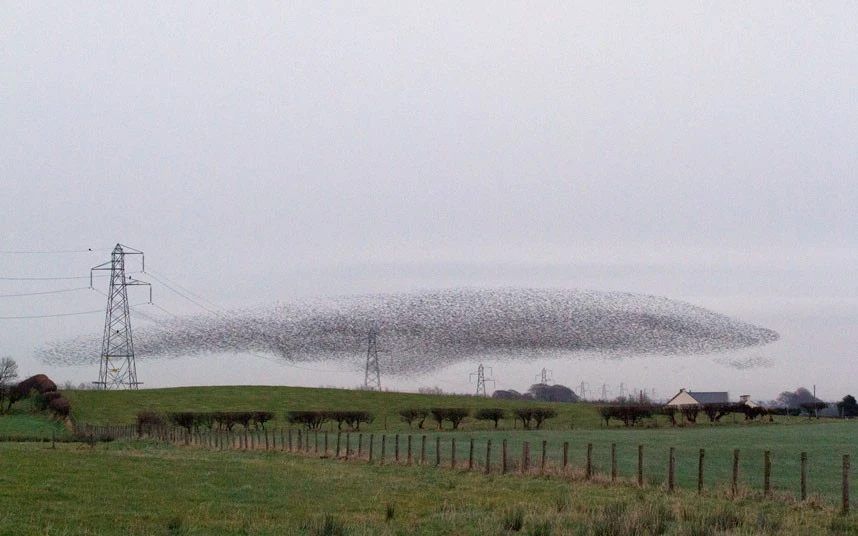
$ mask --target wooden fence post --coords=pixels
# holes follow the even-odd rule
[[[616,483],[617,475],[617,459],[616,444],[612,442],[611,447],[611,481]]]
[[[800,477],[801,493],[801,500],[804,501],[807,499],[807,463],[808,459],[807,456],[807,452],[802,452],[800,457],[801,463],[801,473]]]
[[[562,466],[564,473],[567,469],[568,465],[568,460],[569,444],[566,440],[563,444]]]
[[[456,467],[456,441],[455,437],[451,439],[451,468],[455,469]]]
[[[349,459],[350,443],[350,434],[348,431],[346,434],[345,452],[344,455],[347,460]]]
[[[359,432],[358,439],[358,445],[357,458],[360,459],[362,458],[363,446],[362,435],[364,434],[360,433]]]
[[[399,463],[400,459],[400,447],[399,434],[395,434],[394,443],[394,459],[396,463]]]
[[[470,440],[469,448],[469,452],[468,471],[470,471],[473,469],[474,459],[474,440],[472,437]]]
[[[592,476],[592,453],[593,447],[592,443],[588,443],[587,447],[586,464],[586,471],[585,476],[586,480],[590,480]]]
[[[767,449],[764,453],[764,496],[768,497],[771,493],[771,453]]]
[[[382,434],[381,448],[380,459],[379,463],[382,464],[384,463],[386,447],[386,434]]]
[[[525,441],[523,444],[522,453],[521,467],[521,471],[523,474],[527,473],[529,464],[529,442]]]
[[[368,461],[371,462],[373,461],[374,438],[374,434],[370,434],[369,439]]]
[[[412,435],[408,433],[407,440],[407,465],[411,465],[413,460],[412,451]]]
[[[297,450],[299,453],[303,451],[302,446],[303,448],[302,441],[302,429],[299,428],[298,432],[297,443]]]
[[[488,438],[486,446],[486,451],[485,472],[486,474],[490,473],[491,467],[491,452],[492,440]]]
[[[435,465],[436,467],[440,467],[441,461],[441,457],[440,436],[436,436],[436,458]]]
[[[337,431],[336,443],[335,458],[340,458],[341,450],[341,432]]]
[[[545,472],[547,453],[547,440],[542,440],[542,449],[540,467],[540,471],[543,475]]]
[[[733,453],[733,466],[732,470],[731,491],[731,495],[735,498],[738,493],[739,462],[740,454],[739,449],[735,449]]]
[[[849,455],[844,453],[843,458],[843,515],[849,514]]]
[[[507,455],[508,451],[507,450],[507,440],[505,437],[502,441],[502,474],[506,474],[508,466]]]
[[[675,482],[675,448],[670,446],[669,453],[668,481],[668,491],[673,493]]]
[[[427,437],[424,433],[422,436],[421,444],[421,448],[420,465],[424,465],[426,461],[426,447]]]
[[[699,452],[698,471],[698,493],[702,493],[704,488],[704,465],[705,449],[700,448]]]
[[[290,428],[287,433],[288,439],[288,451],[291,452],[293,451],[293,444],[292,429]]]
[[[329,434],[327,430],[323,434],[323,442],[324,456],[327,457],[329,450]],[[318,433],[316,433],[317,439],[318,439]],[[318,441],[316,442],[318,446]]]

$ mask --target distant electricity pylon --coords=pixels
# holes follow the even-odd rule
[[[97,266],[91,269],[91,288],[92,286],[92,271],[110,271],[110,281],[100,362],[99,379],[94,382],[100,390],[123,389],[138,389],[139,384],[136,367],[127,290],[127,286],[150,286],[150,303],[151,301],[151,284],[133,279],[125,275],[125,255],[140,255],[142,263],[143,252],[117,243],[112,252],[110,261]]]
[[[537,379],[540,384],[548,384],[553,382],[553,376],[552,371],[545,368],[543,368],[540,374],[537,374],[535,378]]]
[[[370,328],[368,335],[368,343],[365,374],[365,382],[364,387],[369,390],[374,389],[381,391],[380,371],[378,358],[377,337],[377,332],[375,328]]]
[[[587,392],[588,393],[592,394],[592,393],[587,382],[583,381],[580,383],[580,387],[579,391],[580,393],[580,397],[582,400],[586,400],[588,396]]]
[[[487,396],[485,384],[487,382],[495,383],[493,379],[489,378],[485,378],[485,369],[492,370],[491,367],[485,367],[481,364],[479,364],[477,371],[470,374],[469,377],[469,381],[475,374],[477,377],[477,381],[476,396]]]

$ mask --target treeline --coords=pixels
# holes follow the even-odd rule
[[[782,414],[780,410],[772,410],[758,406],[752,406],[742,403],[714,403],[710,404],[679,406],[664,406],[648,404],[625,404],[606,406],[602,406],[599,410],[601,418],[605,421],[607,427],[612,419],[620,421],[627,427],[632,427],[643,420],[662,415],[668,418],[672,426],[678,425],[678,417],[684,418],[685,422],[696,423],[701,414],[705,415],[711,423],[718,422],[725,416],[731,414],[742,414],[745,420],[753,420],[759,417],[778,414]]]
[[[443,424],[448,421],[454,431],[468,417],[472,415],[476,420],[492,421],[496,429],[502,420],[511,416],[522,424],[525,429],[529,429],[534,425],[538,430],[546,420],[557,416],[557,411],[552,408],[528,408],[518,408],[507,411],[501,408],[482,408],[473,412],[466,408],[408,408],[399,410],[399,414],[402,420],[406,422],[411,429],[415,423],[419,429],[423,429],[426,419],[431,418],[437,425],[439,430],[443,430]]]
[[[246,430],[255,429],[265,430],[265,424],[277,417],[273,411],[246,411],[186,412],[172,412],[164,414],[152,411],[143,411],[136,415],[138,434],[149,433],[156,428],[170,424],[183,428],[190,432],[213,429],[231,431],[238,425]],[[368,411],[289,411],[285,413],[285,418],[288,423],[305,426],[309,429],[318,429],[326,422],[334,421],[338,423],[338,430],[344,424],[354,430],[359,430],[360,424],[372,422],[374,416]]]

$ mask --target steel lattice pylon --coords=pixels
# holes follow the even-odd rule
[[[368,344],[366,364],[365,375],[365,382],[364,387],[369,390],[374,389],[381,391],[380,371],[378,358],[377,339],[377,331],[371,328],[368,335]]]
[[[110,271],[110,281],[102,347],[100,357],[99,381],[94,382],[101,390],[120,389],[138,389],[139,383],[137,375],[130,317],[130,310],[127,294],[127,286],[149,285],[149,283],[127,278],[125,272],[125,255],[143,255],[141,251],[133,250],[126,252],[121,244],[117,244],[111,255],[111,261],[92,268],[91,272],[101,270]]]
[[[477,381],[476,396],[487,396],[486,388],[485,384],[488,382],[494,383],[494,380],[489,378],[487,379],[485,376],[485,369],[491,370],[491,367],[485,367],[480,363],[476,372],[470,374],[470,377],[477,376]]]

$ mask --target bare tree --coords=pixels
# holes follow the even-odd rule
[[[14,383],[18,376],[18,366],[14,359],[7,357],[3,357],[0,361],[0,409],[2,409],[3,401],[11,396],[11,392]]]

